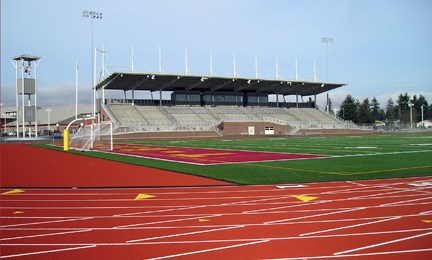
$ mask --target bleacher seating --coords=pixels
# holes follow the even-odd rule
[[[132,125],[143,131],[158,131],[187,130],[205,130],[215,126],[222,121],[231,122],[264,121],[274,122],[280,124],[291,125],[294,129],[307,128],[331,129],[338,128],[343,128],[346,124],[321,110],[310,108],[288,108],[255,107],[251,108],[247,107],[224,106],[212,107],[168,106],[164,107],[152,106],[133,106],[130,104],[111,104],[108,107],[122,125]]]

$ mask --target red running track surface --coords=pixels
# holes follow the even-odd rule
[[[346,182],[297,184],[290,185],[187,187],[124,189],[95,189],[45,190],[27,189],[1,195],[1,256],[13,259],[207,259],[357,259],[432,259],[432,177]],[[2,194],[11,190],[2,188]]]
[[[21,144],[1,144],[1,187],[140,187],[163,186],[189,186],[222,185],[232,185],[232,183],[201,177],[134,165],[89,157]]]

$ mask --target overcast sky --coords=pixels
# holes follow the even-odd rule
[[[295,61],[297,57],[299,76],[313,76],[315,59],[317,78],[326,82],[326,44],[321,41],[322,37],[332,38],[334,43],[328,45],[328,60],[329,81],[349,84],[329,93],[335,109],[349,93],[357,99],[377,97],[384,108],[389,97],[396,99],[399,93],[422,94],[432,104],[432,0],[379,0],[332,1],[328,0],[221,0],[169,0],[125,0],[121,1],[77,0],[72,1],[40,0],[2,0],[1,5],[1,101],[4,107],[15,106],[15,71],[10,58],[24,54],[31,54],[42,58],[37,69],[38,105],[45,107],[75,104],[76,61],[79,61],[79,103],[91,104],[91,19],[82,17],[83,10],[103,12],[103,19],[93,21],[94,47],[101,50],[104,41],[106,54],[106,64],[117,65],[131,65],[131,45],[134,44],[135,68],[138,72],[158,72],[159,45],[162,50],[163,70],[168,73],[185,73],[185,47],[188,53],[188,70],[193,74],[210,74],[210,51],[212,51],[213,71],[220,76],[233,75],[233,53],[236,52],[236,72],[243,77],[253,77],[255,73],[255,54],[258,58],[258,74],[264,78],[275,78],[275,61],[278,56],[279,75],[285,79],[295,79]],[[323,107],[326,99],[325,94],[318,96],[318,104]],[[123,98],[123,93],[113,92],[107,97]],[[98,76],[101,69],[101,54],[97,55]],[[128,69],[110,67],[109,72]],[[294,102],[295,96],[287,99]]]

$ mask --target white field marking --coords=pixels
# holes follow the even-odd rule
[[[63,220],[49,221],[39,222],[27,223],[17,224],[1,226],[1,228],[11,227],[20,226],[32,225],[43,224],[55,223],[62,222],[75,221],[82,220],[93,219],[93,217],[84,217],[82,218],[69,219]]]
[[[363,186],[367,186],[367,185],[360,183],[358,183],[354,181],[347,181],[345,182],[350,183],[356,185]]]
[[[262,259],[263,260],[299,260],[318,259],[339,258],[357,257],[362,256],[372,256],[381,255],[402,254],[411,253],[432,251],[432,249],[431,248],[428,248],[424,249],[420,249],[406,250],[396,251],[376,252],[372,253],[352,254],[340,255],[334,256],[336,255],[316,256],[309,256],[289,258],[282,258]]]
[[[321,233],[333,231],[345,229],[362,226],[372,224],[388,221],[402,218],[399,216],[397,217],[395,217],[381,220],[364,223],[347,226],[346,226],[335,228],[324,230],[307,233],[301,234],[298,236],[307,236],[309,235]]]
[[[368,195],[353,197],[346,199],[349,200],[370,199],[385,198],[389,198],[393,196],[385,196],[387,195],[394,194],[398,194],[402,191],[399,190],[398,191],[394,191],[381,193]],[[405,195],[394,196],[392,197],[397,197],[414,196],[421,196],[421,194],[413,194],[409,195]]]
[[[274,221],[266,222],[263,224],[270,224],[282,222],[294,220],[299,219],[314,217],[316,217],[328,215],[336,214],[353,211],[362,210],[366,208],[364,207],[360,207],[351,209],[348,210],[338,211],[327,213],[312,215],[299,217],[287,219],[278,220]]]
[[[184,256],[189,255],[202,253],[215,251],[227,249],[244,246],[261,243],[266,242],[268,242],[268,240],[259,240],[261,241],[257,241],[248,243],[240,244],[229,246],[222,247],[209,249],[203,250],[195,251],[184,253],[172,255],[165,256],[154,258],[148,259],[151,260],[156,260],[170,258]]]
[[[276,197],[274,196],[270,198],[255,200],[250,200],[237,202],[227,203],[220,204],[221,206],[225,206],[241,204],[252,203],[264,201],[273,200],[284,199],[288,198],[292,198],[292,195],[284,195]],[[251,198],[253,198],[252,196]]]
[[[238,199],[259,198],[273,198],[276,196],[274,195],[269,195],[265,196],[256,196],[234,197],[205,197],[183,198],[166,198],[162,199],[154,198],[149,199],[149,200],[154,201],[183,201],[204,200],[213,200],[234,199]],[[111,199],[89,200],[3,200],[1,201],[6,201],[11,202],[9,201],[18,202],[109,202],[114,201],[112,202],[119,201],[134,201],[134,197],[130,199]]]
[[[62,244],[61,243],[55,244],[43,244],[39,243],[39,244],[34,243],[34,244],[29,243],[25,244],[18,243],[10,244],[2,244],[2,246],[85,246],[89,245],[100,246],[120,246],[143,245],[182,244],[205,243],[224,243],[264,241],[262,240],[270,241],[293,240],[300,240],[322,238],[344,237],[357,236],[362,236],[377,235],[388,234],[403,233],[425,231],[431,231],[427,234],[432,234],[431,227],[426,229],[397,230],[395,231],[371,232],[365,233],[355,233],[345,234],[331,235],[311,236],[307,236],[299,237],[300,236],[285,237],[256,238],[223,239],[211,240],[195,240],[175,241],[147,242],[125,243],[127,242],[119,243],[112,243],[108,242],[104,243],[84,243]]]
[[[271,211],[278,209],[291,208],[295,207],[308,206],[330,202],[332,201],[326,200],[321,200],[323,201],[310,202],[312,203],[294,202],[290,203],[295,205],[292,205],[284,206],[271,208],[265,209],[261,209],[248,211],[244,211],[241,213],[248,214],[252,214],[265,211]],[[246,204],[244,204],[244,206],[249,206]],[[268,204],[264,204],[262,205],[266,205]],[[270,213],[272,212],[268,212]]]
[[[181,233],[170,235],[161,236],[157,237],[153,237],[141,239],[131,240],[125,242],[129,243],[138,242],[151,240],[158,239],[174,237],[197,234],[212,232],[224,230],[239,228],[243,227],[245,226],[239,225],[237,226],[227,227],[215,229],[206,230],[191,232]]]
[[[0,258],[5,258],[18,257],[32,255],[36,255],[40,254],[57,252],[75,250],[88,248],[92,248],[97,246],[95,245],[90,245],[86,246],[83,246],[71,248],[59,249],[54,250],[42,251],[27,253],[20,254],[10,255],[1,256]]]
[[[306,187],[308,187],[308,185],[304,185],[301,184],[297,185],[285,185],[275,186],[275,187],[280,189],[291,188]]]
[[[357,187],[352,187],[347,189],[341,190],[334,190],[320,193],[323,194],[337,194],[342,193],[363,192],[367,192],[380,191],[383,189],[376,190],[372,190],[370,189],[374,187],[372,187],[364,185],[365,186]]]
[[[427,212],[422,212],[418,214],[420,215],[428,215],[432,214],[432,211],[425,211]]]
[[[122,217],[134,215],[139,215],[153,213],[165,212],[170,211],[185,210],[199,208],[203,208],[207,206],[192,206],[190,207],[175,208],[160,210],[149,211],[141,212],[130,213],[120,214],[116,214],[112,216],[115,217]]]
[[[112,227],[114,228],[121,229],[125,227],[139,226],[148,225],[158,224],[165,223],[175,222],[189,220],[204,218],[209,218],[223,216],[220,214],[213,214],[209,215],[202,215],[197,217],[189,218],[175,219],[171,220],[161,221],[152,222],[135,224],[120,226]]]
[[[417,201],[421,200],[432,199],[432,197],[427,197],[423,198],[413,199],[411,200],[401,201],[390,203],[382,204],[378,206],[384,207],[393,205],[404,204],[411,202]]]
[[[428,232],[428,233],[421,234],[413,236],[403,238],[389,241],[372,245],[367,246],[353,249],[340,252],[334,253],[334,255],[340,255],[352,252],[366,249],[380,246],[384,245],[398,242],[411,239],[428,235],[432,234],[432,232]]]
[[[432,150],[421,150],[417,151],[410,151],[392,152],[383,153],[379,152],[366,154],[361,154],[345,155],[335,156],[329,158],[346,157],[353,157],[370,156],[384,155],[401,154],[419,153],[428,152],[432,152]]]
[[[169,206],[137,206],[139,207],[134,206],[110,207],[101,207],[97,206],[93,207],[21,207],[17,206],[11,207],[0,207],[3,209],[44,209],[48,210],[55,209],[55,210],[62,209],[108,209],[144,209],[163,208],[182,208],[186,206],[171,206],[167,205]]]
[[[407,185],[415,186],[417,187],[432,186],[432,183],[430,182],[423,182],[419,183],[407,183]]]
[[[87,232],[92,231],[92,229],[85,229],[81,230],[71,231],[68,232],[52,233],[36,235],[25,236],[19,237],[4,238],[0,239],[1,240],[9,240],[20,239],[29,238],[40,237],[56,235],[70,234],[74,233]]]

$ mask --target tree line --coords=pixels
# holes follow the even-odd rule
[[[389,98],[385,107],[381,107],[380,104],[374,96],[370,101],[367,97],[361,102],[350,95],[348,95],[342,103],[338,112],[337,116],[345,120],[350,120],[357,124],[372,124],[376,121],[381,121],[386,123],[387,125],[392,126],[396,122],[403,124],[410,124],[410,104],[412,107],[412,116],[413,124],[422,121],[422,109],[423,111],[423,120],[432,119],[432,105],[429,105],[425,97],[421,95],[420,96],[414,95],[411,98],[407,93],[403,94],[401,93],[395,102],[390,98]]]

